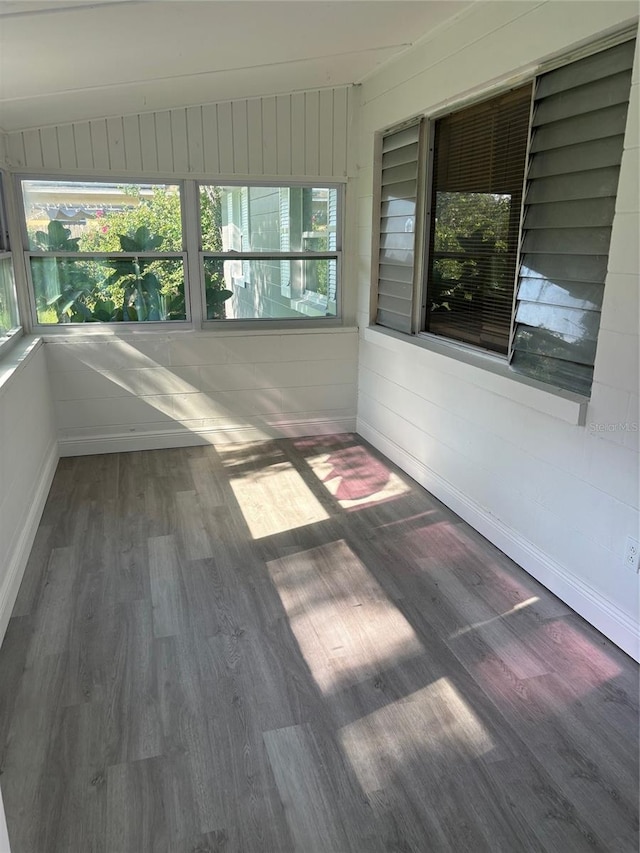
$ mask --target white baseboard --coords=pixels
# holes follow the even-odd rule
[[[354,416],[341,416],[332,418],[304,418],[293,420],[268,422],[263,420],[222,426],[193,430],[186,427],[152,431],[142,428],[138,431],[107,434],[91,434],[59,437],[60,456],[71,456],[158,449],[213,444],[226,444],[278,438],[302,437],[355,431],[356,421]]]
[[[0,589],[0,644],[2,643],[27,563],[46,501],[57,466],[59,456],[57,444],[53,443],[47,452],[41,468],[41,473],[39,481],[34,488],[29,511],[12,555],[9,560],[8,569],[4,577],[4,581]]]
[[[487,539],[636,661],[640,662],[640,635],[638,626],[630,616],[533,544],[505,525],[417,459],[359,417],[356,429],[358,433]]]

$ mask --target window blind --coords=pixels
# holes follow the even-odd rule
[[[507,354],[510,335],[519,233],[532,93],[532,84],[517,89],[443,117],[435,122],[427,296],[426,329],[433,333]]]
[[[542,75],[537,82],[531,141],[514,334],[511,364],[515,370],[565,389],[588,395],[591,385],[626,122],[635,42],[629,41]]]
[[[407,127],[387,134],[383,139],[382,154],[379,261],[378,270],[378,299],[376,323],[403,332],[412,332],[413,296],[413,287],[418,189],[418,169],[420,121]]]

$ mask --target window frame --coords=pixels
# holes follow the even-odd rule
[[[185,201],[185,180],[174,176],[149,178],[106,176],[84,176],[80,175],[19,173],[15,175],[15,190],[18,201],[23,260],[31,329],[38,334],[94,334],[101,330],[144,331],[193,328],[193,315],[188,261]],[[180,199],[182,248],[181,252],[49,252],[30,249],[23,186],[23,181],[35,181],[85,184],[146,185],[154,186],[171,185],[178,186]],[[183,265],[185,305],[185,320],[105,321],[57,323],[48,324],[39,322],[30,259],[33,257],[55,257],[82,260],[92,260],[140,257],[151,257],[161,260],[181,260]]]
[[[343,260],[344,214],[346,180],[321,180],[228,179],[223,176],[181,177],[174,174],[155,174],[151,176],[123,176],[107,173],[88,175],[43,172],[16,172],[11,177],[16,200],[16,229],[20,236],[21,248],[21,284],[18,295],[23,294],[27,312],[29,331],[42,335],[89,335],[112,334],[116,329],[126,333],[136,332],[199,331],[247,331],[260,328],[266,330],[337,327],[343,326]],[[199,194],[200,185],[219,186],[246,186],[323,188],[336,190],[336,251],[318,252],[247,253],[265,261],[275,255],[276,259],[317,260],[327,258],[336,262],[336,315],[281,318],[255,318],[208,320],[205,293],[204,258],[219,256],[224,260],[230,260],[228,253],[203,253]],[[165,253],[85,252],[42,252],[29,248],[25,204],[22,188],[22,181],[51,181],[83,184],[114,184],[177,185],[180,189],[182,240],[182,251]],[[166,321],[77,322],[44,324],[38,321],[30,257],[69,257],[84,260],[145,255],[153,257],[182,260],[184,273],[186,319]],[[240,259],[238,252],[233,258]]]
[[[15,324],[5,330],[0,329],[0,355],[7,352],[23,334],[23,329],[15,277],[15,266],[14,255],[11,248],[11,238],[9,228],[9,218],[6,203],[6,187],[9,181],[7,174],[0,170],[0,265],[8,267],[12,297],[10,310],[15,319]]]
[[[197,205],[199,265],[201,281],[201,296],[203,311],[201,326],[203,330],[228,328],[240,331],[256,328],[259,323],[265,328],[301,328],[343,326],[343,300],[342,285],[345,182],[314,180],[277,180],[207,179],[195,180],[196,196],[199,200],[200,186],[252,188],[257,187],[280,189],[284,188],[327,189],[336,191],[336,249],[325,252],[299,251],[270,251],[248,252],[230,250],[215,252],[202,250],[203,236],[200,215],[200,205]],[[298,260],[336,260],[336,316],[283,317],[207,319],[204,268],[204,262],[209,259],[226,261],[233,260],[241,262],[252,260],[275,261]]]

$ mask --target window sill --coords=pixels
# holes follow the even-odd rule
[[[469,376],[468,367],[475,371],[474,379],[478,385],[490,392],[573,425],[585,426],[588,398],[547,385],[514,372],[503,359],[450,342],[446,342],[427,335],[411,336],[378,326],[370,326],[364,329],[364,340],[397,353],[406,353],[406,346],[416,346],[433,354],[441,363],[443,371],[467,380]]]
[[[0,355],[0,395],[10,381],[26,364],[34,353],[44,344],[40,337],[26,336],[20,336],[16,335],[16,341],[8,351],[3,349]]]

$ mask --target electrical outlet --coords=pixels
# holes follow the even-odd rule
[[[637,540],[629,536],[626,541],[626,547],[624,557],[624,564],[638,573],[639,569],[640,546]]]

